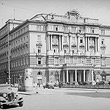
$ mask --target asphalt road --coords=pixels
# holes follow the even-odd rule
[[[110,110],[110,90],[98,90],[98,92],[95,91],[97,90],[87,89],[77,89],[71,88],[73,89],[65,88],[61,89],[63,88],[48,89],[44,89],[40,88],[41,89],[38,89],[39,94],[34,94],[28,95],[22,94],[24,98],[24,107],[14,106],[6,109],[17,110]]]

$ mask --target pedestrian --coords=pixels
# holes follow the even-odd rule
[[[37,93],[38,93],[37,87],[37,83],[34,81],[33,86],[36,94]]]
[[[36,89],[36,95],[38,92],[37,84],[36,82],[35,91]]]
[[[96,92],[98,92],[99,86],[99,78],[97,78],[96,81]]]

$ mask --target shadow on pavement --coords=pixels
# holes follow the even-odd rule
[[[89,92],[79,93],[73,92],[75,93],[71,92],[67,92],[69,93],[66,93],[66,95],[73,95],[82,96],[96,98],[110,98],[110,92]]]

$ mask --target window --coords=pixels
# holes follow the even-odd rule
[[[92,26],[90,29],[91,34],[92,33],[94,33],[94,28]]]
[[[72,32],[75,33],[76,31],[76,27],[72,27]]]
[[[41,49],[42,48],[38,47],[38,53],[41,53]]]
[[[38,35],[37,38],[38,41],[41,41],[41,35]]]
[[[58,37],[56,36],[52,36],[52,42],[56,44],[57,42],[58,44]]]
[[[54,25],[54,31],[58,31],[58,25]]]
[[[74,54],[74,50],[72,50],[72,54]]]
[[[66,50],[64,50],[64,53],[66,53]]]
[[[38,64],[41,64],[41,58],[38,58]]]
[[[41,31],[41,25],[37,25],[37,31]]]
[[[42,74],[39,70],[38,75],[42,75]]]
[[[101,42],[101,44],[104,44],[104,39],[102,39]]]
[[[54,63],[56,64],[60,63],[58,61],[58,57],[55,57],[54,61],[55,59]]]
[[[101,30],[101,35],[105,35],[105,30]]]
[[[68,42],[67,41],[67,36],[64,36],[64,43]]]
[[[75,37],[72,37],[72,42],[75,42]]]
[[[94,33],[94,30],[92,30],[92,33]]]
[[[81,30],[79,30],[79,33],[81,33]]]
[[[83,38],[80,38],[80,43],[83,43]]]
[[[69,63],[69,57],[66,57],[66,63]]]

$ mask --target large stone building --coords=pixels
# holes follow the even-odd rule
[[[73,10],[68,12],[64,15],[48,14],[38,14],[32,18],[28,20],[24,21],[12,19],[8,20],[4,26],[0,30],[0,83],[6,83],[11,77],[11,83],[13,84],[17,83],[21,83],[21,85],[25,86],[26,74],[30,70],[32,74],[31,76],[33,80],[31,81],[38,83],[38,82],[42,84],[47,82],[51,82],[56,83],[59,81],[65,83],[70,82],[70,83],[74,82],[77,84],[81,82],[93,82],[97,79],[109,81],[110,79],[110,26],[106,26],[98,23],[98,19],[94,19],[82,17],[80,15],[77,11]]]

